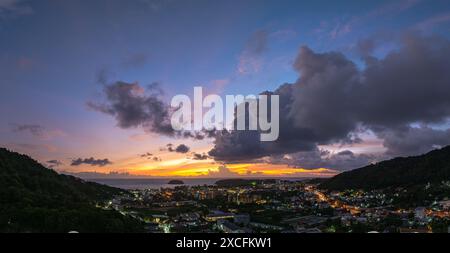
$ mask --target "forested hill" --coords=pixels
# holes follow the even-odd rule
[[[443,181],[450,180],[450,145],[444,148],[435,150],[428,153],[418,156],[401,158],[397,158],[381,162],[357,169],[339,174],[329,179],[320,185],[321,188],[333,190],[354,189],[364,189],[368,190],[402,186],[412,186],[429,183],[438,183]]]
[[[0,148],[0,232],[66,232],[74,230],[81,232],[135,232],[140,231],[141,225],[130,218],[126,217],[115,211],[98,209],[95,204],[111,199],[113,195],[123,193],[120,189],[85,181],[75,177],[59,174],[54,171],[43,166],[29,157]]]

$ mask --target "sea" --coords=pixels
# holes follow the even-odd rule
[[[146,178],[142,179],[138,178],[94,178],[92,179],[87,179],[90,181],[118,188],[127,189],[127,190],[134,189],[152,189],[169,188],[173,188],[180,185],[167,184],[171,179],[166,179]],[[183,185],[187,186],[210,185],[214,185],[218,180],[225,179],[223,178],[175,178],[184,182]],[[304,180],[308,178],[275,178],[277,179],[294,181]],[[263,179],[269,179],[268,177]],[[253,179],[258,179],[256,178],[250,178]]]

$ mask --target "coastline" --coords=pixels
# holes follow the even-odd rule
[[[184,185],[169,184],[168,182],[174,178],[90,178],[84,180],[124,189],[128,190],[135,189],[150,189],[169,188],[173,188],[179,186],[187,186],[210,185],[214,185],[218,180],[229,179],[231,178],[179,178],[175,178],[184,181]],[[271,179],[293,181],[301,181],[310,179],[312,178],[305,178],[273,177],[249,178],[242,177],[242,179],[256,180],[261,179]]]

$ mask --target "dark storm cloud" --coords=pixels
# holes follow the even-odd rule
[[[214,142],[214,147],[207,154],[211,156],[217,161],[238,161],[252,159],[261,157],[269,154],[267,150],[264,150],[260,141],[260,136],[259,132],[255,131],[238,131],[230,132],[226,130],[223,130],[216,135]]]
[[[420,154],[427,152],[433,149],[442,147],[450,144],[450,129],[445,130],[433,129],[429,127],[423,126],[421,127],[403,127],[395,129],[388,129],[377,132],[378,136],[384,140],[383,144],[388,150],[387,154],[393,156],[406,156]]]
[[[279,155],[301,151],[305,152],[312,151],[317,152],[317,145],[321,145],[359,141],[358,133],[369,129],[384,140],[384,144],[389,153],[402,153],[405,148],[410,154],[427,150],[434,145],[450,144],[450,139],[445,133],[423,129],[417,132],[413,128],[410,136],[390,134],[397,129],[408,129],[412,123],[426,124],[444,122],[450,115],[450,41],[436,36],[423,36],[409,32],[398,41],[399,49],[388,54],[382,59],[371,58],[364,69],[358,69],[355,63],[339,52],[316,53],[307,47],[302,47],[294,63],[294,67],[301,76],[294,84],[284,84],[272,93],[280,95],[280,136],[277,141],[267,143],[259,141],[259,134],[250,131],[240,132],[223,132],[216,136],[213,149],[208,153],[217,160],[228,161],[254,159],[269,155]],[[408,143],[407,138],[411,138],[419,132],[425,142]],[[395,136],[401,139],[396,141]]]
[[[90,165],[93,166],[98,166],[102,167],[113,163],[107,159],[96,159],[92,157],[90,158],[84,158],[86,159],[79,158],[72,160],[71,165],[72,166],[78,166],[84,164]]]
[[[351,156],[355,154],[351,151],[349,150],[343,150],[345,151],[338,152],[337,155],[340,156]]]
[[[351,150],[346,150],[336,153],[331,153],[330,151],[318,149],[315,149],[310,151],[305,151],[294,153],[288,155],[284,155],[272,156],[264,161],[269,162],[275,164],[286,164],[293,167],[298,167],[303,169],[307,169],[326,168],[336,170],[348,170],[358,168],[366,165],[373,161],[375,161],[380,158],[372,155],[360,154],[354,154]]]
[[[343,54],[335,52],[320,54],[315,53],[310,49],[306,47],[302,47],[298,56],[294,63],[294,68],[302,75],[293,86],[292,91],[292,104],[289,112],[289,116],[292,120],[296,129],[308,129],[314,142],[321,144],[325,144],[346,139],[350,131],[354,130],[358,121],[353,102],[356,90],[359,84],[359,73],[354,63],[347,59]],[[350,101],[348,97],[352,98]]]
[[[107,74],[100,74],[98,80],[103,86],[103,94],[105,97],[105,101],[87,101],[88,108],[114,117],[117,123],[117,126],[124,129],[140,127],[145,131],[164,135],[172,137],[183,138],[190,138],[196,140],[202,140],[206,138],[213,138],[215,134],[215,130],[189,131],[174,131],[170,122],[170,117],[174,109],[162,99],[164,92],[158,83],[153,83],[144,87],[136,83],[130,83],[119,81],[107,85]]]
[[[130,83],[119,81],[112,84],[104,86],[104,92],[106,99],[106,103],[88,102],[88,107],[92,109],[115,117],[118,126],[125,129],[130,128],[141,127],[146,131],[172,136],[174,133],[170,123],[170,108],[167,104],[163,102],[160,96],[161,92],[157,84],[150,85],[145,88],[141,87],[138,83]]]

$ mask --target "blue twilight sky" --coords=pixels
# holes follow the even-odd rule
[[[140,129],[118,129],[112,117],[90,110],[85,103],[102,95],[101,81],[112,82],[117,81],[138,82],[142,85],[158,82],[164,90],[167,102],[175,93],[191,94],[195,85],[203,85],[208,92],[224,94],[252,94],[275,89],[282,83],[295,81],[300,75],[291,67],[301,45],[306,45],[316,52],[340,51],[363,67],[356,51],[356,42],[374,34],[394,34],[411,29],[420,30],[425,33],[437,33],[447,37],[450,35],[450,4],[448,0],[345,1],[264,1],[140,0],[68,0],[64,1],[30,0],[0,0],[0,144],[27,153],[43,161],[54,159],[65,161],[64,170],[76,169],[66,165],[71,158],[95,156],[119,161],[129,159],[136,153],[158,149],[173,140],[167,137],[151,135],[151,142],[133,141],[147,135]],[[12,130],[18,125],[41,125],[43,132],[36,133]],[[211,146],[211,141],[189,143],[192,149],[207,151]],[[387,44],[375,53],[381,56],[396,46]]]

